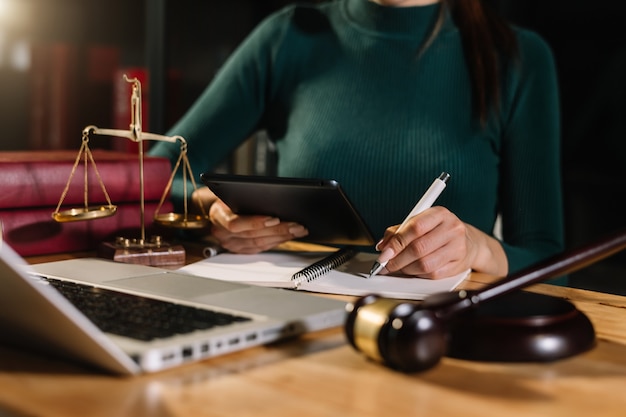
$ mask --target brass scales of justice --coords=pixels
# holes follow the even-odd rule
[[[165,141],[180,144],[179,156],[153,216],[154,223],[166,227],[184,229],[198,229],[207,226],[209,222],[206,210],[200,205],[201,214],[190,214],[188,204],[187,175],[195,191],[197,187],[187,156],[187,143],[182,136],[166,136],[142,131],[141,84],[137,78],[129,79],[124,73],[124,80],[132,84],[132,90],[130,99],[131,121],[129,130],[113,129],[102,129],[92,125],[85,127],[82,133],[82,143],[66,185],[55,211],[51,214],[54,220],[61,223],[67,222],[95,220],[115,215],[118,207],[112,203],[89,146],[89,139],[92,134],[125,138],[138,143],[140,202],[140,238],[116,237],[114,242],[102,242],[98,250],[99,256],[122,262],[158,266],[183,264],[185,260],[185,251],[182,245],[169,244],[159,236],[153,236],[146,241],[143,162],[144,158],[143,140]],[[182,168],[184,193],[184,213],[159,213],[170,191],[177,170]],[[61,208],[77,168],[82,161],[84,168],[84,206],[63,210]],[[89,204],[88,185],[90,164],[106,200],[106,205],[93,206]]]

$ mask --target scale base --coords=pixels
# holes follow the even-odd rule
[[[549,362],[573,356],[591,349],[595,343],[595,331],[589,319],[571,303],[562,299],[525,291],[518,291],[484,303],[473,310],[456,318],[450,325],[447,356],[455,358],[478,361],[499,362]]]
[[[98,249],[98,256],[106,259],[110,259],[117,262],[153,266],[180,266],[185,264],[185,250],[183,246],[179,245],[172,245],[161,241],[159,237],[155,237],[149,242],[144,242],[120,238],[116,238],[116,242],[107,242],[101,243]]]

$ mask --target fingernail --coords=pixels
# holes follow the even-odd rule
[[[381,252],[381,253],[378,259],[379,262],[382,263],[389,261],[390,259],[394,257],[395,253],[393,249],[392,248],[388,248]]]
[[[308,235],[308,230],[304,227],[300,225],[296,225],[298,226],[293,226],[289,228],[289,233],[295,236],[296,237],[302,237]]]
[[[375,246],[375,250],[380,251],[379,246],[383,241],[383,239],[381,239]]]
[[[268,219],[264,222],[264,226],[267,227],[275,226],[279,224],[280,223],[280,219],[273,217]]]

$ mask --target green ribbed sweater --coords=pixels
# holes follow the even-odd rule
[[[383,7],[366,0],[340,0],[313,6],[289,6],[265,19],[231,56],[194,105],[167,134],[183,136],[188,142],[190,163],[195,174],[212,170],[253,132],[263,127],[277,144],[279,176],[329,178],[339,181],[376,236],[381,237],[386,227],[400,223],[435,177],[447,170],[452,178],[437,203],[452,210],[459,218],[491,234],[497,214],[501,212],[503,243],[512,272],[563,249],[562,199],[560,185],[559,113],[558,92],[553,58],[545,42],[534,33],[516,28],[521,58],[504,80],[500,110],[482,130],[472,117],[470,83],[458,31],[450,18],[425,53],[418,57],[417,51],[434,24],[439,5],[402,8]],[[177,159],[179,146],[160,141],[149,153]],[[181,201],[182,189],[179,182],[173,191],[173,198]]]

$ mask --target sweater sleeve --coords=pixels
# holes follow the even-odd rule
[[[168,136],[180,135],[188,142],[188,156],[193,173],[196,178],[203,172],[210,171],[222,162],[257,129],[268,101],[268,86],[273,56],[277,41],[283,28],[279,23],[286,13],[282,11],[267,18],[256,27],[230,56],[204,91],[178,122],[167,132]],[[174,164],[179,155],[179,145],[166,142],[159,142],[148,151],[151,155],[168,157]],[[172,199],[179,208],[183,200],[182,169],[179,168],[172,187]],[[193,191],[192,187],[187,187],[189,192]]]
[[[564,246],[560,157],[560,115],[557,80],[553,56],[546,43],[532,32],[519,31],[520,60],[513,69],[505,95],[503,112],[504,134],[501,165],[500,201],[503,229],[503,246],[508,258],[510,274],[534,263],[562,251]]]

